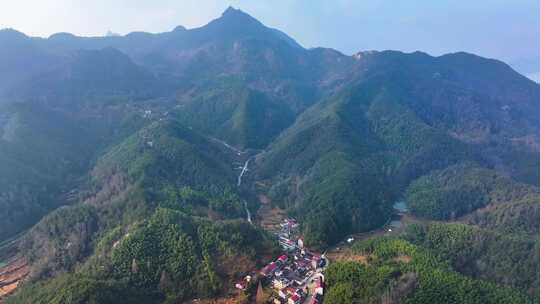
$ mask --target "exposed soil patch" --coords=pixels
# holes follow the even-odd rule
[[[256,214],[256,219],[259,225],[266,230],[272,232],[280,232],[280,225],[287,216],[286,211],[277,207],[273,207],[270,200],[267,196],[263,195],[258,196],[261,205]]]
[[[0,303],[3,303],[3,301],[6,297],[14,292],[22,280],[28,275],[29,271],[29,267],[26,260],[22,258],[15,258],[2,267],[0,267]]]
[[[410,263],[412,259],[410,256],[404,255],[400,255],[396,257],[393,260],[397,262],[408,263]]]
[[[210,304],[245,304],[249,303],[249,301],[243,297],[239,295],[238,296],[234,296],[225,298],[202,300],[198,301],[194,301],[191,303]]]
[[[3,303],[4,296],[7,296],[13,293],[19,285],[20,281],[17,281],[10,284],[7,284],[0,287],[0,303]]]
[[[354,253],[350,247],[346,247],[348,248],[340,248],[339,250],[336,248],[326,254],[327,258],[331,261],[352,261],[357,262],[368,265],[369,256],[365,255],[359,254]]]

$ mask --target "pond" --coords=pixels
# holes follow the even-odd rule
[[[406,202],[402,200],[398,201],[396,201],[393,206],[393,208],[399,212],[406,213],[404,212],[408,212],[408,208]]]
[[[390,220],[390,225],[393,229],[397,229],[402,228],[403,225],[402,220],[402,214],[408,212],[408,208],[405,201],[403,200],[399,200],[395,202],[393,206],[394,210],[394,214],[391,221]]]
[[[401,221],[402,220],[393,220],[390,222],[390,226],[394,228],[401,228],[403,224]]]

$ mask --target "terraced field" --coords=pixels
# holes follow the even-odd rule
[[[7,296],[15,291],[21,281],[27,276],[29,272],[29,268],[25,259],[20,258],[16,258],[8,262],[9,263],[1,262],[3,263],[0,267],[0,304],[3,303],[3,299]]]

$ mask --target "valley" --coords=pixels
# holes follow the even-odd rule
[[[321,303],[324,292],[324,277],[323,272],[328,262],[324,255],[317,254],[304,247],[302,238],[299,234],[298,224],[295,219],[285,218],[285,210],[266,210],[271,202],[261,193],[258,197],[260,205],[258,209],[256,220],[261,227],[275,236],[283,251],[277,259],[268,263],[262,268],[248,273],[233,286],[242,293],[254,286],[258,286],[256,294],[247,297],[249,302],[284,303],[300,304],[305,303]],[[242,166],[234,168],[239,171],[237,182],[237,187],[241,188],[244,176],[249,170],[249,163],[264,151],[260,152],[256,155],[250,157],[249,152],[238,150],[225,142],[215,139],[221,144],[234,152],[239,156],[246,155],[247,159]],[[243,202],[246,213],[246,220],[253,225],[252,216],[245,199]]]

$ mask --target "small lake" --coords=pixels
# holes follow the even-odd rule
[[[401,219],[401,214],[406,213],[408,212],[408,208],[405,201],[403,200],[399,200],[394,203],[393,207],[395,212],[390,223],[390,227],[397,229],[402,228],[403,224],[402,220]]]
[[[404,213],[408,212],[408,208],[406,202],[402,200],[398,201],[396,201],[393,206],[393,207],[396,211]]]
[[[401,228],[403,226],[403,222],[402,224],[401,220],[393,220],[390,222],[390,226],[394,228]]]

